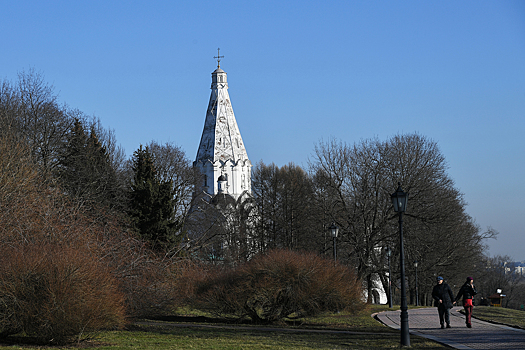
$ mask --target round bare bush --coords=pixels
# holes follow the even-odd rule
[[[353,271],[346,266],[335,264],[333,260],[328,260],[311,253],[301,253],[285,250],[274,250],[236,268],[213,274],[196,283],[194,305],[218,315],[233,315],[237,317],[249,316],[256,323],[270,323],[286,318],[294,317],[313,316],[326,311],[346,311],[356,312],[364,307],[361,285]]]
[[[88,337],[99,330],[122,325],[124,321],[124,304],[115,279],[103,263],[92,255],[86,249],[57,244],[43,244],[21,244],[2,247],[0,278],[0,333],[5,336],[22,332],[42,343],[63,343],[75,339],[79,340]]]

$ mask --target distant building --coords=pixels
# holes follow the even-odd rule
[[[203,260],[224,263],[247,260],[261,249],[252,235],[257,216],[251,189],[251,173],[252,165],[248,157],[234,114],[228,91],[227,73],[219,67],[221,56],[217,56],[218,62],[217,68],[212,74],[211,92],[202,134],[196,158],[193,165],[200,175],[196,181],[192,205],[185,223],[187,235],[184,244],[193,247],[195,256]]]
[[[523,261],[519,262],[515,262],[514,265],[514,273],[518,274],[522,276],[524,276],[525,274],[525,262]]]
[[[202,176],[195,189],[197,195],[204,193],[212,198],[218,194],[229,195],[236,201],[243,197],[251,196],[251,171],[252,165],[249,159],[235,118],[228,91],[227,73],[220,68],[220,56],[218,56],[218,67],[212,74],[211,94],[206,115],[203,131],[196,158],[193,166],[199,170]]]
[[[505,274],[517,274],[523,276],[525,275],[525,261],[522,261],[518,262],[503,262]]]

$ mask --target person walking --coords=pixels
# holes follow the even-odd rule
[[[455,299],[455,303],[461,298],[463,298],[463,306],[465,310],[466,321],[466,325],[468,328],[472,328],[471,319],[473,308],[473,298],[477,293],[475,286],[474,286],[472,277],[467,277],[466,282],[462,286],[459,291]]]
[[[439,276],[437,278],[437,283],[434,287],[432,292],[432,296],[434,300],[434,306],[438,307],[438,312],[440,321],[441,329],[445,328],[445,322],[447,328],[451,328],[450,323],[450,310],[455,302],[452,301],[454,298],[453,292],[447,283],[445,283],[443,277]]]

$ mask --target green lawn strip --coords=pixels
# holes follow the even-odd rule
[[[173,349],[230,349],[234,350],[271,349],[392,349],[399,348],[399,332],[383,325],[371,317],[372,313],[389,310],[388,307],[374,305],[355,316],[344,312],[296,320],[289,320],[285,323],[273,325],[234,324],[230,322],[219,322],[213,318],[213,323],[205,322],[173,322],[154,320],[142,320],[129,326],[126,330],[102,332],[94,341],[81,343],[81,348],[91,348],[99,350],[130,349],[160,350]],[[446,349],[443,345],[412,335],[411,344],[413,349]],[[32,347],[18,344],[15,349],[40,349],[51,350],[66,349],[65,347]],[[199,313],[195,320],[212,319],[209,315]],[[74,345],[68,349],[75,349]]]
[[[184,349],[292,349],[391,349],[399,347],[399,333],[363,334],[356,334],[320,332],[306,332],[279,330],[266,331],[255,328],[241,329],[227,328],[189,327],[175,327],[165,324],[161,326],[146,325],[136,328],[132,331],[108,332],[99,341],[118,344],[118,346],[102,346],[97,349]],[[412,336],[411,340],[413,349],[445,349],[445,347],[425,339]]]
[[[473,310],[473,317],[477,318],[481,320],[520,328],[525,329],[525,312],[523,311],[498,307],[480,306],[476,306]]]
[[[299,325],[301,328],[342,329],[349,331],[364,332],[397,332],[397,331],[383,325],[372,317],[370,315],[383,311],[392,310],[385,306],[379,305],[372,305],[356,314],[351,314],[347,312],[331,313],[330,314],[326,313],[315,317],[311,317],[295,320],[288,320],[288,325],[294,326]]]

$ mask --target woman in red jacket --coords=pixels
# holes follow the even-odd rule
[[[456,303],[462,296],[463,300],[463,305],[465,310],[466,320],[466,324],[468,328],[472,327],[471,323],[471,319],[473,307],[473,298],[477,293],[471,277],[467,277],[467,279],[459,291],[455,299]]]

